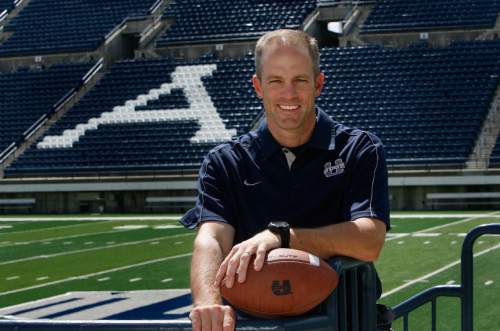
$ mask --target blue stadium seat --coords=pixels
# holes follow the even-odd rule
[[[490,166],[493,166],[498,167],[500,164],[500,136],[498,136],[496,142],[495,146],[490,157]]]
[[[410,2],[406,0],[379,0],[362,27],[362,32],[379,32],[447,29],[482,28],[489,28],[494,27],[500,7],[500,1],[496,0],[414,0]]]
[[[232,136],[248,132],[262,111],[260,102],[255,96],[250,80],[253,70],[253,58],[249,56],[239,59],[219,59],[208,57],[194,61],[181,61],[166,59],[121,61],[112,66],[94,88],[60,119],[43,137],[5,170],[6,176],[84,172],[180,170],[198,168],[201,160],[208,150],[221,141],[216,128],[193,140],[203,126],[198,118],[189,115],[196,99],[211,100],[205,106],[214,108],[219,119],[206,118],[210,126],[219,121]],[[387,48],[375,46],[322,49],[322,67],[327,77],[323,92],[318,100],[318,105],[339,122],[374,132],[385,142],[388,163],[394,166],[444,164],[463,166],[473,148],[495,92],[499,75],[500,41],[455,42],[449,46],[433,48],[422,42],[405,48]],[[187,81],[195,79],[202,66],[210,66],[214,71],[201,77],[203,89],[196,92],[206,94],[197,96],[179,85],[179,76]],[[179,116],[169,120],[153,117],[159,112],[176,114],[180,111]],[[80,134],[77,129],[92,123],[93,127]],[[160,93],[158,89],[167,86],[169,91]]]
[[[69,0],[31,0],[27,6],[12,20],[3,29],[8,32],[13,32],[12,36],[0,45],[0,57],[7,56],[69,52],[90,51],[96,49],[103,41],[106,34],[108,33],[124,19],[128,17],[135,17],[148,15],[148,10],[155,0],[135,1],[107,0],[106,2],[93,0],[89,1]]]
[[[180,44],[218,41],[236,39],[254,39],[268,31],[280,28],[298,28],[304,20],[316,7],[316,1],[311,0],[264,1],[234,0],[229,5],[226,1],[218,0],[207,1],[201,0],[172,0],[164,15],[175,20],[172,26],[157,42],[158,47],[174,44]]]
[[[0,89],[2,93],[0,100],[0,121],[2,125],[0,137],[0,153],[6,149],[9,145],[22,139],[25,132],[43,115],[47,115],[54,111],[54,106],[66,92],[72,88],[78,87],[82,82],[82,78],[91,67],[93,63],[76,64],[56,65],[46,69],[39,70],[21,69],[16,72],[0,74]]]

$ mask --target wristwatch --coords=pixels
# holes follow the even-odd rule
[[[273,233],[279,235],[281,240],[281,247],[284,248],[289,248],[290,236],[290,226],[287,222],[281,221],[277,222],[270,222],[268,225],[268,230],[269,230]]]

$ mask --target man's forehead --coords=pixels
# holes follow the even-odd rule
[[[281,45],[277,44],[265,49],[262,55],[262,74],[272,75],[279,72],[297,69],[298,72],[303,72],[303,74],[313,74],[313,66],[312,61],[307,50],[295,45]],[[276,57],[289,55],[294,53],[300,55],[304,58],[299,61],[292,62],[284,61],[281,59],[277,61],[272,61]],[[273,64],[269,65],[271,60]]]

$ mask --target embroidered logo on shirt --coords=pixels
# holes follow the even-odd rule
[[[253,182],[249,182],[248,179],[245,179],[244,181],[244,185],[249,186],[254,186],[262,183],[262,181]]]
[[[340,158],[336,160],[335,159],[335,164],[333,165],[329,162],[325,163],[324,166],[324,174],[327,178],[341,174],[344,172],[345,166],[344,162]]]

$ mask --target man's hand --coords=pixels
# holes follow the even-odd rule
[[[243,283],[246,279],[246,275],[249,263],[252,255],[256,255],[253,267],[256,271],[260,271],[262,269],[267,251],[281,246],[281,242],[280,237],[267,230],[259,233],[253,237],[234,246],[221,264],[216,275],[215,286],[219,287],[223,280],[226,287],[230,288],[233,286],[236,274],[238,275],[238,282]]]
[[[192,331],[232,331],[235,329],[236,315],[233,309],[229,306],[215,304],[213,305],[207,305],[194,307],[189,316],[192,323]]]

